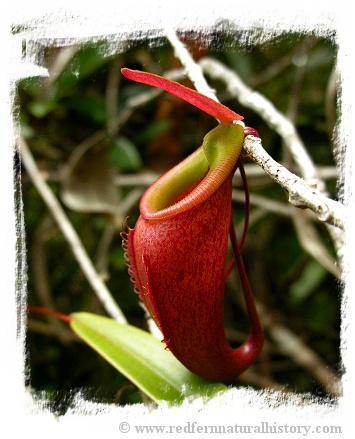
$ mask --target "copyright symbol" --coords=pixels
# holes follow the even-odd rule
[[[119,431],[123,433],[125,433],[129,432],[130,428],[130,426],[128,422],[121,422],[119,425]]]

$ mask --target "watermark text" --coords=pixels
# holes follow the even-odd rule
[[[127,422],[123,422],[119,424],[119,429],[121,433],[127,433],[131,430],[137,433],[149,434],[150,433],[155,434],[164,433],[162,434],[177,433],[199,433],[203,434],[214,433],[224,434],[222,433],[265,434],[297,434],[305,437],[309,434],[342,434],[341,426],[337,425],[324,425],[320,426],[302,425],[292,425],[288,423],[262,422],[254,425],[242,424],[237,423],[233,425],[203,425],[196,422],[187,422],[183,425],[131,425]]]

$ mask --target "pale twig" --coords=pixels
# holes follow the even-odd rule
[[[48,280],[47,271],[46,236],[49,227],[50,228],[53,224],[53,218],[48,214],[47,214],[36,229],[34,235],[33,244],[31,250],[31,256],[34,287],[39,301],[42,307],[49,309],[55,310],[56,308],[51,289]],[[45,315],[48,322],[45,327],[57,333],[57,337],[61,342],[66,343],[72,338],[68,335],[71,331],[67,331],[67,326],[60,320],[50,315]]]
[[[250,199],[250,203],[252,206],[256,206],[273,213],[278,215],[290,217],[292,216],[292,207],[284,203],[278,202],[264,196],[259,195],[251,193],[249,197]],[[245,198],[245,194],[243,191],[233,190],[232,195],[232,201],[244,203]]]
[[[115,128],[118,111],[118,98],[120,81],[121,77],[120,70],[122,62],[120,58],[114,62],[111,70],[108,76],[106,91],[106,102],[107,124],[107,130],[110,134]]]
[[[268,82],[279,75],[291,65],[296,64],[295,61],[314,45],[316,41],[316,37],[310,36],[303,42],[298,46],[289,52],[279,59],[277,59],[274,63],[267,67],[259,73],[254,75],[251,79],[251,84],[254,88],[264,83]]]
[[[62,73],[69,63],[80,49],[81,46],[78,44],[64,47],[59,49],[55,56],[50,63],[48,70],[48,76],[44,78],[41,93],[43,99],[47,99],[47,95],[50,91],[51,87]]]
[[[37,320],[32,319],[28,319],[27,326],[28,330],[48,336],[57,338],[61,342],[67,343],[74,342],[78,342],[79,340],[78,336],[68,328],[67,329],[64,325],[59,328],[54,325]]]
[[[305,211],[295,210],[292,217],[296,232],[300,243],[306,252],[310,254],[315,259],[327,270],[335,276],[340,281],[342,277],[341,271],[335,263],[333,259],[319,237],[319,236],[315,227],[305,215]]]
[[[249,158],[255,162],[278,184],[289,194],[289,202],[296,207],[311,209],[317,216],[319,220],[335,226],[344,230],[345,218],[346,214],[344,205],[325,196],[316,188],[309,184],[301,178],[289,171],[273,159],[264,149],[261,143],[261,139],[251,136],[246,136],[243,147]]]
[[[305,215],[305,211],[298,209],[292,209],[292,219],[300,243],[304,250],[308,253],[315,259],[327,270],[340,280],[342,276],[340,269],[336,265],[333,258],[327,248],[323,245],[315,226]],[[304,54],[305,60],[301,63],[295,73],[295,77],[293,85],[291,89],[289,105],[287,116],[292,123],[295,123],[298,112],[302,85],[307,68],[307,55]],[[283,151],[288,152],[287,148],[283,148]]]
[[[317,175],[324,180],[336,180],[338,177],[338,171],[335,166],[317,166]],[[245,163],[243,164],[246,173],[249,180],[253,178],[267,177],[262,169],[257,164],[249,163]],[[238,177],[238,172],[237,172],[234,177]]]
[[[311,222],[316,217],[308,215],[308,211],[294,209],[290,206],[263,196],[250,193],[250,205],[259,207],[265,211],[271,212],[271,213],[292,218],[299,241],[303,248],[307,252],[321,264],[327,270],[334,275],[337,279],[341,280],[342,274],[339,268],[320,239],[314,226]],[[234,189],[232,193],[232,200],[238,202],[244,203],[245,195],[243,192]]]
[[[100,240],[98,245],[96,257],[96,268],[98,272],[102,278],[106,278],[108,275],[108,250],[111,244],[113,239],[116,235],[117,231],[117,225],[110,223],[106,227]],[[120,202],[119,207],[122,218],[125,218],[132,207],[136,206],[143,193],[143,190],[139,188],[134,188],[128,192],[128,193]]]
[[[186,72],[186,74],[193,83],[196,89],[200,93],[205,95],[218,102],[218,100],[213,89],[209,87],[208,83],[204,77],[201,69],[199,65],[194,61],[189,52],[184,45],[179,39],[176,34],[172,29],[167,29],[165,33],[166,36],[169,41],[174,49],[175,55],[180,61],[184,68]]]
[[[308,371],[324,388],[328,393],[335,397],[339,397],[342,396],[341,382],[335,373],[324,363],[322,359],[293,332],[283,325],[274,322],[273,324],[267,326],[268,332],[277,344],[281,352],[293,359],[294,362]]]
[[[25,140],[20,138],[18,143],[19,151],[21,155],[22,161],[33,183],[52,214],[71,248],[80,266],[88,281],[109,315],[113,318],[122,323],[126,323],[127,321],[124,315],[114,300],[109,291],[98,275],[81,241],[71,223],[67,217],[64,210],[50,188],[42,177],[28,146]]]
[[[123,174],[115,176],[115,184],[121,187],[147,187],[153,183],[161,174],[149,171],[145,171],[138,174]],[[268,177],[258,164],[246,163],[242,166],[244,166],[250,185],[253,185],[253,179],[261,178],[264,177],[269,180]],[[335,166],[321,166],[316,168],[320,177],[325,180],[329,180],[336,179],[338,174]],[[234,175],[233,184],[238,184],[241,180],[238,172]],[[58,178],[51,176],[51,181],[57,181]]]
[[[117,232],[117,228],[116,224],[110,223],[106,225],[106,226],[99,241],[97,248],[95,260],[96,261],[95,265],[99,276],[106,282],[109,276],[108,271],[108,251],[111,245],[113,239]]]
[[[242,382],[245,385],[251,385],[257,388],[263,389],[266,388],[271,389],[278,392],[287,393],[293,393],[284,386],[270,378],[264,376],[258,373],[252,372],[249,370],[247,370],[238,377],[238,381]]]
[[[337,114],[336,108],[337,96],[337,84],[339,80],[339,73],[335,66],[330,75],[327,86],[326,93],[325,107],[327,126],[329,139],[333,139],[334,129],[336,124]]]

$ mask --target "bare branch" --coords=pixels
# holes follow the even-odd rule
[[[327,270],[334,275],[337,279],[341,280],[342,276],[341,271],[330,254],[327,249],[323,244],[314,226],[304,214],[306,212],[299,210],[294,210],[293,220],[299,241],[303,248]]]
[[[319,237],[316,229],[311,221],[316,219],[312,212],[305,210],[295,209],[291,206],[271,199],[267,197],[250,193],[250,204],[259,207],[265,211],[271,212],[276,215],[287,216],[293,220],[296,232],[300,243],[306,252],[310,254],[314,258],[327,270],[334,275],[337,279],[341,280],[342,274],[334,259],[323,244]],[[234,189],[232,193],[232,200],[238,202],[244,203],[245,199],[245,194],[241,191]]]
[[[254,75],[252,79],[252,86],[255,88],[261,84],[269,81],[282,72],[292,64],[296,57],[296,59],[303,55],[308,49],[312,47],[316,40],[316,36],[309,36],[305,41],[272,64],[260,73]]]
[[[216,101],[218,100],[213,89],[210,88],[205,78],[204,77],[200,66],[194,61],[189,52],[183,44],[178,38],[176,34],[173,30],[169,29],[166,32],[166,36],[169,41],[173,47],[176,56],[184,67],[187,75],[193,83],[197,91],[207,96]]]
[[[339,74],[338,70],[334,67],[329,78],[329,79],[326,91],[326,117],[329,137],[332,138],[333,136],[334,129],[336,125],[337,114],[336,110],[337,88],[337,83],[339,79]]]
[[[68,46],[59,49],[59,50],[55,57],[53,57],[48,68],[48,76],[44,78],[43,82],[43,86],[41,92],[42,98],[45,99],[50,89],[53,85],[57,79],[65,69],[69,63],[80,49],[80,44]]]
[[[71,342],[78,342],[80,338],[67,327],[63,325],[63,326],[59,328],[55,325],[37,320],[32,319],[28,319],[27,326],[28,330],[48,336],[57,338],[61,342],[67,344]]]
[[[238,378],[238,380],[246,385],[251,385],[257,388],[266,388],[271,389],[275,391],[289,394],[293,394],[286,387],[275,381],[269,378],[248,370],[241,374]]]
[[[159,89],[150,89],[150,90],[135,96],[130,97],[127,101],[125,106],[116,117],[111,119],[109,125],[97,131],[75,147],[80,150],[86,150],[102,141],[108,137],[117,135],[123,125],[126,123],[133,113],[135,109],[142,107],[160,95],[164,91]],[[182,79],[184,76],[182,69],[175,69],[170,71],[166,75],[167,78],[177,81]]]
[[[33,279],[34,287],[40,304],[45,308],[55,310],[56,308],[55,303],[47,275],[48,270],[47,263],[46,240],[45,235],[48,235],[48,230],[53,224],[53,218],[48,213],[35,230],[32,248],[31,250]],[[58,339],[65,343],[68,341],[68,334],[72,332],[67,330],[67,325],[60,320],[50,315],[45,316],[48,322],[46,328],[56,332]]]
[[[149,171],[145,171],[138,174],[120,174],[115,177],[115,184],[121,187],[147,187],[153,183],[161,174]],[[250,185],[253,185],[253,179],[264,177],[268,180],[268,177],[259,165],[251,163],[244,163],[244,166]],[[337,169],[333,166],[317,167],[317,172],[324,180],[337,179]],[[233,178],[233,184],[237,184],[241,182],[241,179],[237,171]],[[59,179],[55,174],[50,176],[51,181],[56,181]]]
[[[338,397],[342,395],[341,383],[339,379],[314,351],[305,344],[301,340],[297,335],[283,325],[274,322],[273,324],[268,326],[268,332],[277,344],[282,352],[293,359],[295,363],[306,369],[310,374],[316,378],[319,383],[333,396]]]
[[[278,201],[275,201],[267,197],[251,193],[249,198],[250,198],[250,205],[261,207],[260,208],[278,215],[292,217],[292,207]],[[245,195],[243,191],[233,190],[232,195],[232,200],[238,202],[244,203],[245,199]]]
[[[106,286],[102,281],[95,269],[81,241],[71,223],[67,217],[61,205],[47,184],[42,177],[28,146],[25,140],[20,138],[18,143],[18,147],[24,165],[31,179],[63,233],[69,244],[79,264],[92,288],[99,299],[110,316],[121,323],[127,323],[125,316],[117,305]]]
[[[117,59],[114,63],[112,68],[108,76],[106,91],[106,101],[107,123],[107,129],[108,133],[112,133],[111,124],[115,128],[118,111],[118,93],[120,82],[121,77],[120,73],[121,63],[121,59]]]
[[[249,157],[254,161],[278,184],[289,194],[289,202],[296,207],[303,208],[308,208],[315,212],[319,220],[335,226],[344,230],[345,218],[345,206],[339,202],[330,199],[324,195],[317,189],[296,175],[289,171],[273,159],[264,149],[261,143],[261,139],[251,136],[246,136],[244,143],[243,148]]]

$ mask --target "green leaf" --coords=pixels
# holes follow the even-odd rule
[[[301,302],[307,299],[321,284],[327,275],[326,269],[315,260],[311,259],[303,271],[301,276],[296,280],[290,288],[290,296],[294,303]]]
[[[28,77],[30,78],[25,78],[20,81],[19,84],[19,88],[34,98],[37,98],[43,85],[43,77]]]
[[[114,55],[110,53],[110,46],[108,42],[103,41],[102,42],[89,44],[83,46],[80,49],[70,61],[67,67],[61,73],[56,80],[57,98],[72,92],[69,90],[80,82],[96,72],[107,63],[113,59]]]
[[[130,140],[123,136],[119,136],[114,142],[109,152],[110,164],[124,170],[131,171],[140,169],[142,166],[142,159],[136,147]]]
[[[156,120],[149,123],[146,128],[142,128],[134,137],[135,143],[140,144],[144,144],[168,131],[172,126],[172,121],[167,119],[163,119],[161,120]]]
[[[164,345],[150,333],[128,324],[121,324],[110,318],[89,313],[80,312],[71,314],[70,326],[76,334],[120,372],[156,402],[166,401],[174,404],[182,402],[186,398],[204,397],[209,398],[220,392],[228,388],[222,383],[209,381],[199,377],[188,370],[174,357],[170,351],[164,349]]]
[[[81,97],[77,97],[69,101],[67,107],[73,110],[79,114],[85,116],[89,118],[98,124],[102,124],[102,125],[106,123],[106,105],[103,99],[98,96],[83,96]]]
[[[29,103],[28,108],[29,113],[33,115],[38,118],[42,118],[44,117],[56,108],[57,104],[53,101],[33,101]]]

